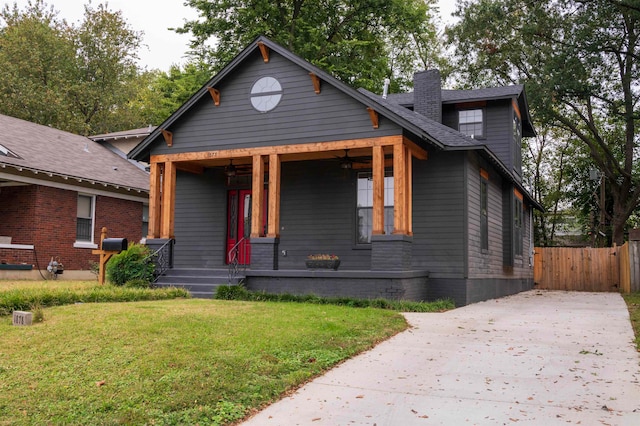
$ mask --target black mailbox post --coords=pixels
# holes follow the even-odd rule
[[[102,242],[102,251],[113,251],[120,252],[128,249],[128,242],[126,238],[105,238]]]

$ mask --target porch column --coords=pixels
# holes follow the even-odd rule
[[[280,202],[280,185],[281,181],[280,177],[281,163],[280,155],[276,154],[269,154],[269,179],[268,216],[268,226],[267,237],[276,238],[279,236]]]
[[[254,155],[253,158],[252,185],[252,210],[251,233],[251,238],[258,238],[264,236],[263,223],[264,189],[264,164],[262,155]]]
[[[159,238],[160,234],[161,212],[161,182],[162,164],[158,163],[152,163],[150,166],[150,182],[149,205],[149,213],[148,232],[147,239]]]
[[[407,234],[407,228],[406,224],[407,216],[407,194],[406,171],[406,160],[407,156],[405,146],[401,143],[394,145],[393,158],[394,192],[394,229],[393,234]]]
[[[372,167],[373,183],[372,230],[372,235],[380,235],[384,234],[384,177],[385,173],[384,166],[384,152],[382,146],[374,146],[372,152],[373,156]]]
[[[163,191],[162,192],[162,217],[160,231],[160,238],[174,238],[174,228],[175,222],[174,218],[175,214],[175,201],[176,171],[175,164],[171,161],[164,162],[164,170],[162,182]]]
[[[411,198],[412,194],[412,152],[402,143],[395,143],[393,147],[394,204],[394,229],[391,235],[383,235],[383,233],[373,234],[371,238],[372,247],[371,260],[371,270],[397,271],[410,270],[412,266],[412,212],[411,214],[412,204]],[[384,183],[384,155],[380,153],[376,154],[376,148],[374,147],[373,163],[374,183],[374,216],[376,211],[376,174],[383,176],[378,178]],[[384,189],[379,202],[382,206],[381,210],[384,214]],[[378,160],[383,163],[382,168],[377,164]],[[382,159],[375,160],[378,154]],[[376,223],[374,218],[374,228]]]
[[[263,212],[265,192],[264,187],[264,155],[253,155],[252,215],[251,244],[251,270],[278,270],[278,237],[279,217],[280,159],[278,154],[269,154],[269,180],[268,231],[266,237],[263,226],[264,221]]]

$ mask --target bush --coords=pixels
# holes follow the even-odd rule
[[[392,310],[402,312],[441,312],[456,308],[452,300],[439,300],[432,302],[418,302],[403,300],[373,299],[359,299],[344,297],[328,298],[324,298],[313,295],[272,294],[261,292],[254,292],[248,291],[245,287],[237,285],[225,285],[217,287],[214,299],[227,300],[252,301],[291,302],[318,304],[327,304],[352,307],[357,308],[374,308]]]
[[[107,278],[113,285],[121,286],[130,281],[137,280],[143,280],[148,283],[152,281],[155,268],[155,264],[149,260],[150,251],[148,247],[143,245],[133,243],[124,251],[112,257],[107,264],[106,269]]]
[[[149,280],[141,279],[134,279],[127,281],[124,285],[125,287],[130,288],[149,288],[150,286],[150,282]]]

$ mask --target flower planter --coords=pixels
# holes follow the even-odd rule
[[[330,269],[337,270],[340,264],[340,260],[315,260],[308,259],[306,262],[306,267],[309,269]]]

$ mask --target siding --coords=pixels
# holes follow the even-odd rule
[[[177,172],[176,187],[175,226],[174,267],[179,268],[191,267],[202,268],[206,267],[211,268],[224,267],[226,236],[226,197],[225,178],[221,170],[211,169],[200,175],[196,175],[179,171]]]
[[[464,275],[465,239],[465,168],[464,153],[429,152],[429,159],[425,161],[414,160],[413,175],[413,232],[413,268],[429,270],[430,278],[456,277],[460,278]]]
[[[513,167],[513,155],[512,114],[511,100],[488,101],[485,110],[485,126],[486,138],[478,140],[486,144],[489,148],[505,165],[510,171]],[[458,111],[454,105],[449,104],[444,106],[443,113],[443,124],[458,130]]]
[[[315,94],[308,72],[272,51],[269,63],[265,63],[256,51],[253,56],[247,59],[240,67],[217,86],[221,93],[221,103],[217,108],[207,94],[176,122],[169,128],[173,133],[173,148],[167,147],[160,136],[153,145],[152,154],[159,154],[279,145],[375,137],[401,134],[399,127],[381,116],[379,129],[374,130],[365,106],[325,82],[321,83],[321,94]],[[262,76],[272,76],[278,79],[283,89],[282,101],[275,109],[266,113],[257,112],[250,104],[249,92],[254,82]]]
[[[371,249],[361,249],[355,245],[356,185],[356,171],[341,169],[337,161],[326,160],[282,163],[280,240],[279,247],[280,252],[279,269],[304,269],[307,256],[314,253],[337,254],[341,260],[340,270],[369,270],[371,265],[370,259]],[[282,250],[286,250],[287,256],[282,256]]]
[[[504,276],[502,264],[503,258],[502,226],[503,220],[502,197],[502,178],[490,165],[474,154],[470,152],[467,163],[468,169],[467,193],[469,210],[468,223],[468,253],[469,258],[468,265],[470,278],[496,278]],[[489,172],[488,223],[489,238],[487,251],[481,251],[480,230],[480,216],[479,212],[480,200],[480,167]]]

